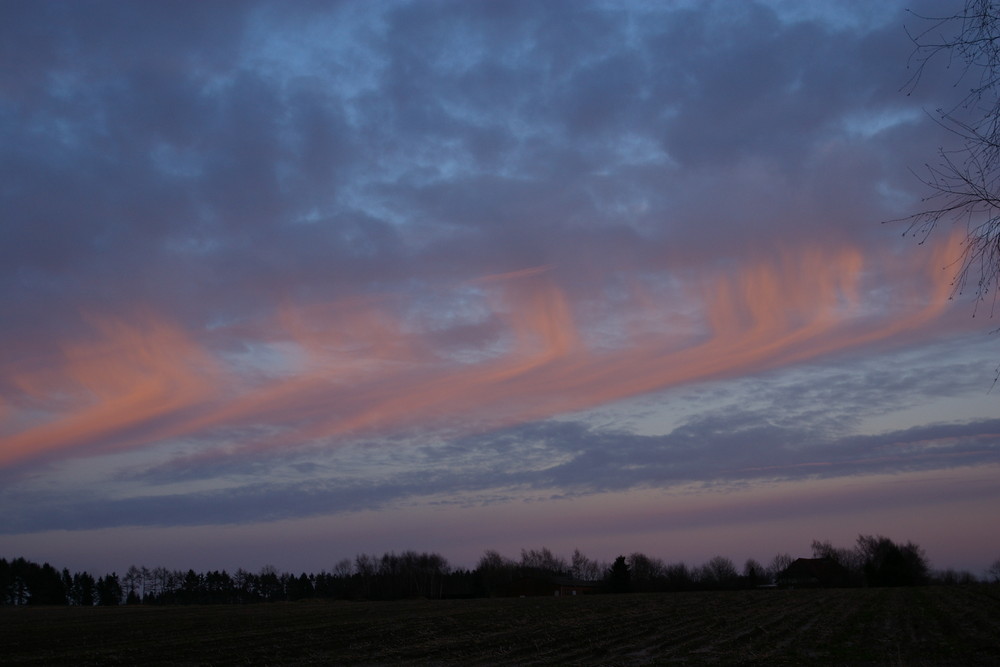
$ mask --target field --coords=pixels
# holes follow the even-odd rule
[[[378,602],[303,602],[237,606],[77,608],[0,608],[0,663],[13,665],[154,664],[450,664],[459,665],[530,664],[629,665],[664,664],[811,664],[1000,665],[1000,589],[990,586],[894,589],[782,590],[545,598]]]

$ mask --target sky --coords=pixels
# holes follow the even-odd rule
[[[992,389],[998,358],[996,318],[952,286],[961,239],[946,225],[924,240],[893,220],[918,212],[929,192],[918,176],[955,139],[935,121],[935,111],[961,100],[960,71],[935,60],[914,87],[911,33],[927,26],[915,13],[948,14],[957,3],[758,1],[57,2],[4,0],[0,13],[0,554],[102,573],[136,564],[198,570],[256,568],[317,572],[362,552],[436,550],[456,566],[472,567],[487,548],[516,559],[524,547],[607,560],[633,551],[695,566],[716,555],[767,562],[778,552],[807,557],[814,538],[849,547],[862,532],[920,544],[934,567],[982,571],[1000,555],[1000,395]]]

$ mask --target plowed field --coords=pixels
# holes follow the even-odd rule
[[[704,593],[442,601],[363,602],[313,602],[243,606],[78,608],[0,608],[0,663],[13,665],[154,664],[364,664],[523,665],[788,664],[1000,665],[1000,589],[989,586],[896,589],[776,590]]]

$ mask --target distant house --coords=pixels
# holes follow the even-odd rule
[[[791,588],[824,587],[837,587],[849,585],[850,581],[849,571],[837,562],[829,558],[799,558],[792,562],[787,568],[777,575],[776,582],[779,587]]]
[[[599,582],[576,580],[564,577],[537,575],[528,575],[512,581],[507,588],[507,595],[511,597],[572,596],[591,594],[598,590]]]

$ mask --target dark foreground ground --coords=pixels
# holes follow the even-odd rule
[[[0,664],[23,665],[83,664],[204,665],[235,664],[432,664],[455,665],[536,664],[585,665],[707,664],[790,664],[1000,665],[1000,588],[989,586],[895,589],[785,590],[550,598],[380,602],[309,602],[230,606],[79,608],[0,608]]]

